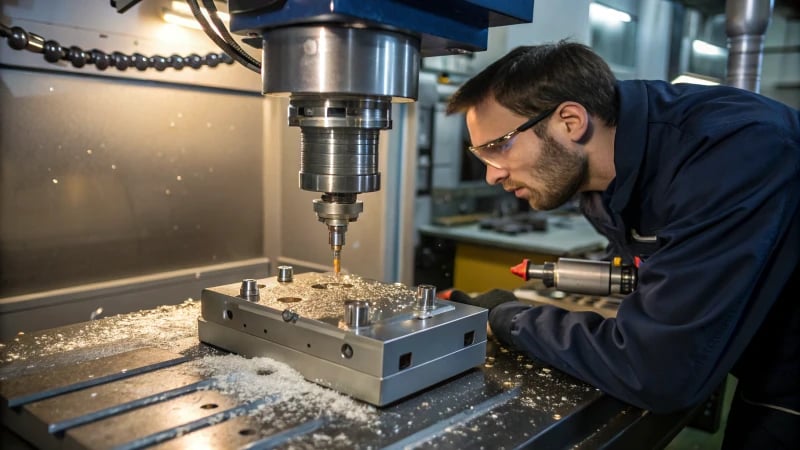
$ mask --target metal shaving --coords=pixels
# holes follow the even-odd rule
[[[219,356],[207,356],[192,362],[203,376],[215,377],[220,380],[215,388],[244,402],[262,398],[275,397],[275,401],[258,410],[257,414],[263,422],[275,425],[285,422],[286,427],[292,424],[322,417],[331,424],[345,420],[366,424],[377,419],[377,409],[370,405],[359,402],[345,395],[308,381],[298,372],[286,364],[264,357],[246,358],[232,354]]]
[[[369,303],[371,320],[376,321],[412,309],[415,299],[415,292],[405,285],[400,283],[389,284],[367,279],[351,274],[319,273],[296,274],[291,283],[282,283],[273,278],[265,281],[261,286],[259,304],[279,310],[290,309],[301,316],[318,320],[327,319],[341,319],[343,312],[343,305],[345,300],[359,300]]]
[[[99,357],[111,355],[146,345],[180,353],[197,346],[197,320],[200,314],[200,302],[190,298],[178,305],[162,306],[154,309],[113,316],[64,328],[62,332],[54,333],[32,333],[28,336],[21,332],[11,341],[0,345],[0,368],[7,363],[21,363],[27,360],[38,359],[51,356],[63,359],[73,355],[79,360],[86,359],[88,351],[94,354],[88,356]]]

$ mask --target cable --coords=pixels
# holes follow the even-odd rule
[[[249,69],[259,73],[261,72],[260,63],[253,64],[246,58],[240,54],[216,33],[203,14],[196,0],[186,0],[195,18],[200,24],[203,30],[211,40],[227,54],[232,58]]]
[[[249,55],[234,39],[228,31],[225,25],[217,13],[215,2],[215,0],[203,0],[203,3],[214,26],[217,30],[221,38],[228,44],[229,44],[234,51],[239,54],[245,59],[260,70],[261,64],[260,62]]]
[[[43,53],[46,61],[53,63],[63,60],[69,61],[74,67],[79,68],[87,64],[94,64],[100,71],[112,66],[124,71],[131,66],[141,71],[152,67],[160,71],[170,67],[180,71],[185,65],[197,69],[204,65],[215,67],[221,62],[231,65],[234,61],[257,73],[261,73],[261,63],[246,52],[234,39],[217,13],[217,9],[214,0],[202,0],[213,27],[201,10],[198,0],[186,0],[193,15],[207,35],[224,53],[220,54],[210,53],[204,57],[194,54],[184,57],[177,55],[166,57],[156,55],[148,57],[138,53],[129,55],[116,51],[110,54],[97,49],[86,51],[77,46],[63,47],[57,41],[47,40],[36,34],[30,33],[19,27],[10,27],[0,23],[0,36],[8,39],[9,46],[14,49]]]
[[[235,62],[227,53],[210,53],[205,56],[193,54],[184,57],[176,54],[168,57],[157,55],[148,57],[138,53],[131,55],[116,51],[110,54],[97,49],[86,51],[77,46],[66,47],[53,40],[47,40],[36,34],[28,32],[19,26],[10,27],[4,24],[0,24],[0,37],[7,39],[9,47],[16,50],[26,50],[36,53],[41,53],[47,62],[56,63],[62,60],[70,62],[73,67],[80,68],[93,63],[98,70],[104,70],[113,66],[122,72],[131,66],[141,71],[151,68],[162,71],[168,68],[180,70],[187,66],[194,69],[198,69],[205,65],[212,68],[222,63],[231,65]]]

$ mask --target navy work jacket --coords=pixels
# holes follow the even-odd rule
[[[569,312],[561,308],[509,302],[492,309],[488,318],[495,337],[624,401],[655,412],[670,412],[690,407],[706,400],[731,371],[738,379],[738,387],[754,401],[800,411],[800,297],[798,293],[800,248],[800,113],[787,106],[751,92],[726,86],[707,87],[638,80],[617,82],[620,107],[615,142],[616,177],[605,191],[581,193],[581,209],[596,229],[610,240],[609,250],[627,260],[640,259],[638,288],[622,300],[616,318],[604,318],[593,312]]]

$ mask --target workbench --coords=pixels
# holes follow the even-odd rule
[[[485,364],[379,409],[303,379],[296,371],[270,358],[242,358],[201,343],[196,335],[200,301],[188,300],[179,305],[161,307],[18,336],[0,345],[0,396],[2,400],[3,448],[126,449],[150,448],[167,449],[348,448],[390,449],[413,448],[504,449],[534,446],[538,448],[662,448],[687,424],[693,412],[657,415],[623,403],[578,380],[489,340]]]
[[[428,224],[418,227],[422,243],[432,247],[454,247],[452,286],[437,286],[442,289],[452,287],[468,292],[481,292],[494,288],[500,288],[512,290],[521,286],[523,281],[510,273],[509,268],[517,264],[525,258],[538,265],[546,261],[554,261],[559,257],[579,257],[589,253],[603,250],[608,242],[606,238],[598,233],[582,215],[577,214],[561,215],[552,214],[547,216],[547,230],[508,234],[482,228],[479,223],[451,226]],[[452,246],[442,245],[437,241],[450,241]]]

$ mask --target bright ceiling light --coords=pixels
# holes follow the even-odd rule
[[[692,44],[692,48],[695,53],[710,56],[726,56],[727,50],[723,48],[709,43],[705,41],[699,40],[693,40]]]
[[[188,4],[184,1],[176,0],[171,1],[171,10],[175,12],[189,17],[193,17],[192,12]],[[230,21],[230,15],[227,13],[218,11],[217,14],[220,19],[226,22]],[[205,8],[201,8],[201,10],[206,17],[208,18],[207,12]]]
[[[675,84],[678,83],[686,83],[702,85],[717,85],[721,83],[715,78],[696,74],[686,73],[674,78],[671,83]]]
[[[174,13],[168,10],[165,10],[162,15],[164,21],[170,24],[198,30],[202,29],[201,25],[192,17],[188,17]]]
[[[188,4],[182,1],[176,0],[172,0],[170,8],[163,8],[162,17],[164,21],[171,24],[193,29],[201,30],[202,26],[196,20]],[[216,30],[216,28],[210,19],[209,13],[205,8],[201,8],[201,12],[214,30]],[[217,16],[224,22],[229,22],[230,18],[230,14],[223,12],[217,12]]]
[[[590,18],[597,21],[616,22],[630,22],[632,19],[631,15],[627,13],[601,4],[592,2],[594,3],[590,3]]]

